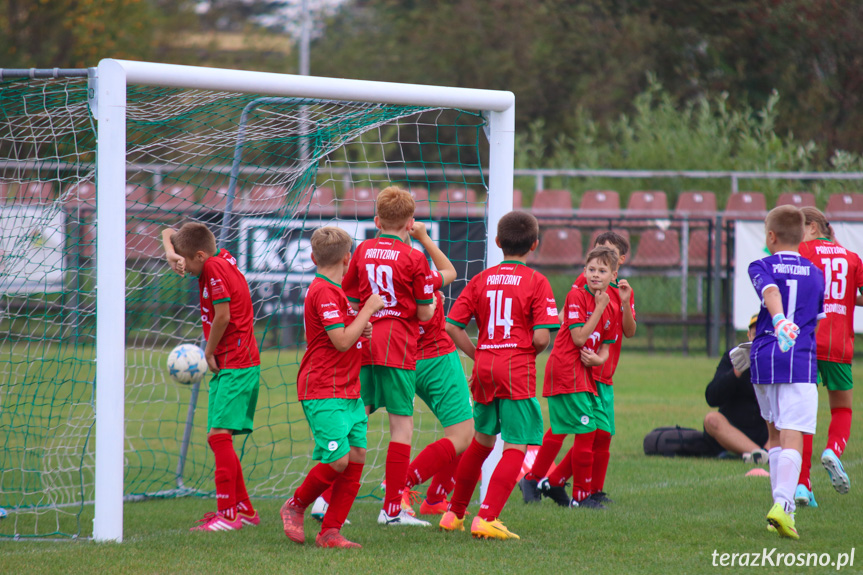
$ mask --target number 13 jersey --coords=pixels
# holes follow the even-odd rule
[[[863,265],[858,255],[835,243],[823,238],[807,242],[801,243],[799,247],[800,254],[812,262],[824,275],[825,280],[824,297],[824,309],[826,317],[818,327],[816,339],[817,345],[817,360],[848,364],[852,363],[854,336],[853,320],[857,294],[863,285]]]
[[[417,316],[417,305],[428,305],[434,302],[434,290],[431,270],[424,254],[396,236],[383,233],[380,237],[364,241],[355,250],[342,284],[345,293],[349,301],[357,303],[362,307],[372,294],[380,294],[386,307],[372,316],[373,329],[370,347],[371,364],[410,370],[416,370],[417,341],[419,333],[419,322]]]
[[[451,308],[446,321],[464,329],[473,317],[477,322],[478,336],[471,388],[474,400],[487,405],[495,398],[520,399],[535,397],[536,388],[535,351],[533,344],[533,330],[542,328],[559,329],[559,319],[553,293],[546,277],[520,262],[506,261],[485,270],[470,281]]]

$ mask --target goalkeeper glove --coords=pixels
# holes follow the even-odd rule
[[[734,348],[729,353],[733,367],[738,373],[742,373],[750,368],[750,354],[752,343],[750,342],[745,342]]]
[[[794,345],[800,330],[798,326],[785,318],[784,314],[780,313],[773,316],[772,320],[776,336],[779,343],[780,351],[784,353],[791,349]]]

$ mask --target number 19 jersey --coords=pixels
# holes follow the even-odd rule
[[[517,400],[535,397],[536,387],[535,350],[533,346],[533,330],[542,328],[559,329],[558,313],[553,293],[546,277],[520,262],[506,261],[485,270],[470,281],[458,298],[447,317],[448,322],[464,329],[473,317],[479,329],[471,389],[474,398],[478,403],[489,404],[495,397]]]
[[[380,237],[364,241],[356,248],[342,284],[349,301],[363,305],[372,294],[380,294],[386,307],[372,316],[373,331],[370,344],[371,364],[415,371],[419,322],[416,314],[418,305],[428,305],[434,302],[434,292],[431,270],[424,254],[396,236],[383,233]]]
[[[818,360],[847,364],[852,364],[854,337],[854,312],[857,294],[863,285],[863,264],[857,254],[824,238],[820,238],[812,241],[802,243],[799,248],[801,255],[811,261],[824,275],[825,282],[824,295],[824,309],[826,317],[818,327],[816,339],[817,343],[817,356]]]

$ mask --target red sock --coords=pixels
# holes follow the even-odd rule
[[[573,474],[573,499],[580,501],[590,495],[592,491],[593,449],[593,444],[595,439],[596,431],[588,433],[580,434],[575,435],[575,441],[572,450],[571,458]]]
[[[455,473],[463,455],[459,454],[437,472],[433,477],[426,494],[427,501],[432,504],[445,500],[455,487]]]
[[[214,454],[215,464],[215,481],[217,504],[218,511],[230,519],[234,519],[236,508],[236,479],[238,468],[236,455],[234,451],[231,433],[219,433],[208,437],[208,442]]]
[[[852,419],[852,408],[836,408],[831,410],[831,420],[828,431],[828,438],[826,447],[833,450],[837,457],[841,458],[850,436]]]
[[[295,493],[292,499],[293,505],[304,510],[310,505],[339,477],[340,473],[336,471],[328,464],[319,463],[315,467],[311,469],[305,480]]]
[[[322,497],[327,504],[329,504],[331,500],[333,489],[333,485],[331,485],[319,496]]]
[[[411,445],[390,441],[387,454],[385,468],[386,489],[383,508],[387,515],[391,517],[399,514],[401,510],[401,500],[407,476],[407,472],[410,462]]]
[[[563,486],[572,475],[572,469],[571,460],[573,451],[572,447],[566,454],[548,478],[550,485],[555,486]]]
[[[493,447],[485,447],[474,439],[468,448],[463,454],[455,475],[456,481],[449,508],[459,518],[463,518],[481,474],[482,465],[492,451]]]
[[[593,445],[593,467],[592,471],[593,481],[593,487],[592,492],[596,492],[603,491],[610,455],[610,445],[612,437],[610,433],[597,429]]]
[[[234,450],[236,470],[235,496],[237,503],[237,510],[249,515],[254,515],[254,510],[249,498],[245,485],[242,467],[239,458]]]
[[[500,514],[510,495],[515,485],[525,457],[525,453],[517,449],[505,449],[503,453],[501,459],[495,469],[489,482],[485,499],[481,505],[478,515],[484,520],[489,521],[496,519]]]
[[[810,474],[813,450],[813,435],[803,434],[803,447],[801,469],[798,481],[798,485],[804,485],[811,491],[811,485]]]
[[[355,500],[361,485],[360,481],[364,465],[361,463],[349,462],[347,467],[336,479],[331,486],[332,490],[329,506],[323,518],[321,529],[321,533],[331,528],[341,529]]]
[[[407,473],[406,488],[410,489],[415,486],[423,483],[440,469],[444,467],[452,461],[456,456],[456,451],[452,441],[446,438],[441,439],[428,445],[410,464]]]
[[[546,476],[551,465],[554,461],[562,447],[565,436],[565,434],[553,434],[550,428],[543,437],[542,444],[536,455],[536,457],[531,469],[524,477],[530,480],[538,481]]]

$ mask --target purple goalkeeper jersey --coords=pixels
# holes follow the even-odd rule
[[[751,281],[762,302],[756,326],[756,335],[751,348],[751,378],[753,384],[796,383],[817,383],[817,369],[815,331],[819,319],[824,318],[824,276],[809,260],[794,252],[778,252],[773,255],[751,263],[748,270]],[[786,317],[801,329],[794,346],[787,352],[781,352],[770,315],[763,302],[763,291],[771,286],[778,287]]]

